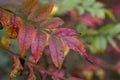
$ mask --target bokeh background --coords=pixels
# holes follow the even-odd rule
[[[74,29],[80,33],[79,39],[85,44],[85,47],[87,51],[90,56],[95,62],[97,64],[91,64],[86,61],[82,55],[81,56],[77,54],[74,51],[70,50],[65,60],[66,64],[65,63],[66,67],[65,72],[75,77],[81,77],[85,80],[120,80],[120,0],[39,0],[39,5],[52,1],[56,3],[56,4],[50,16],[58,16],[63,19],[65,23],[62,27],[66,27]],[[7,52],[2,49],[0,49],[0,80],[8,80],[10,71],[11,71],[12,67],[12,62],[11,58],[7,53]],[[2,6],[6,8],[14,11],[18,8],[22,6],[22,0],[0,0],[0,6]],[[20,50],[19,52],[17,41],[17,40],[10,39],[10,43],[11,45],[10,49],[16,53],[19,54]],[[23,75],[15,78],[14,80],[27,80],[25,79],[27,75]],[[6,29],[1,29],[3,30],[0,30],[0,38],[1,38],[6,35],[5,30]],[[29,55],[30,51],[28,51]],[[39,76],[38,79],[39,80]]]

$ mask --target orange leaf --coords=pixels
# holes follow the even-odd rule
[[[51,54],[51,55],[53,62],[57,68],[61,69],[63,63],[64,57],[64,45],[62,41],[59,37],[54,36],[50,36],[49,39],[49,46]]]
[[[52,29],[56,28],[64,23],[63,20],[57,17],[54,18],[46,20],[43,22],[42,22],[41,26],[45,27],[47,29]]]
[[[15,39],[13,38],[17,38],[18,32],[20,27],[23,26],[24,26],[23,20],[19,17],[15,15],[14,14],[11,18],[11,20],[9,26],[6,27],[6,33],[7,37]]]
[[[23,66],[22,66],[18,56],[13,56],[13,68],[9,76],[10,76],[10,80],[11,79],[17,76],[18,73],[23,70]]]
[[[34,31],[34,27],[31,25],[29,26],[25,26],[20,28],[19,32],[18,37],[19,48],[21,52],[21,57],[23,57],[25,53],[30,46],[32,41],[32,35]]]
[[[43,20],[49,15],[51,11],[54,6],[54,4],[55,3],[51,2],[46,4],[39,6],[41,7],[37,7],[30,13],[29,18],[35,19],[33,20],[36,22]]]
[[[10,14],[6,11],[2,9],[0,9],[0,22],[4,27],[5,25],[5,27],[9,25],[10,21]]]
[[[47,36],[44,32],[36,30],[35,31],[33,35],[32,46],[32,52],[33,58],[34,58],[37,63],[42,54],[46,44]]]
[[[32,10],[30,9],[34,8],[38,1],[39,0],[24,0],[23,3],[23,8],[22,12],[26,14],[27,14]]]

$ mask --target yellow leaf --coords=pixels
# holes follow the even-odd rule
[[[54,4],[54,6],[50,14],[50,16],[56,15],[54,14],[57,12],[59,8],[57,4]]]
[[[8,48],[9,46],[10,48],[10,42],[8,38],[4,37],[1,38],[1,43],[3,46]]]
[[[13,68],[9,76],[11,80],[12,79],[15,78],[18,74],[19,72],[23,70],[23,66],[22,66],[18,56],[13,56]]]
[[[13,39],[17,38],[17,34],[18,35],[16,31],[14,31],[16,30],[11,27],[7,27],[6,30],[6,35],[8,38],[12,38]]]

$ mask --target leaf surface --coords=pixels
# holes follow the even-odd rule
[[[5,27],[9,25],[10,21],[10,14],[6,11],[0,8],[0,22],[4,27],[5,25]]]
[[[51,11],[54,6],[54,3],[50,2],[51,3],[47,3],[38,7],[37,7],[29,14],[29,18],[35,19],[33,20],[36,22],[43,20],[49,15]]]
[[[34,31],[34,27],[31,25],[27,26],[24,26],[20,28],[18,36],[18,41],[19,47],[21,54],[20,54],[22,58],[29,47],[30,47],[32,39],[32,35]]]
[[[56,28],[64,23],[63,20],[57,17],[51,19],[49,19],[43,22],[42,22],[41,26],[45,27],[47,29],[52,29]]]
[[[23,3],[23,8],[22,12],[26,14],[30,12],[32,8],[34,8],[38,1],[39,0],[24,0]]]
[[[58,29],[53,33],[56,35],[60,37],[67,36],[78,36],[78,35],[77,31],[73,30],[74,29],[64,28],[60,28]]]
[[[68,46],[75,51],[80,52],[83,54],[88,62],[92,63],[92,62],[87,54],[86,50],[84,48],[84,44],[80,41],[77,39],[73,37],[61,37],[63,41],[65,44],[66,45]]]
[[[50,36],[49,41],[49,46],[51,54],[51,55],[53,62],[57,68],[58,67],[60,69],[62,65],[64,58],[64,47],[63,43],[61,39],[55,36]]]
[[[39,59],[42,54],[46,44],[47,36],[44,32],[36,30],[33,35],[32,46],[32,54],[36,62],[38,62]]]
[[[19,17],[15,15],[14,14],[11,18],[10,24],[6,27],[6,33],[7,37],[15,39],[13,38],[17,38],[18,32],[20,28],[20,27],[24,26],[24,24],[23,20]]]
[[[20,60],[18,56],[13,56],[13,68],[9,76],[10,78],[11,79],[17,76],[19,72],[23,70],[23,66],[21,64]]]

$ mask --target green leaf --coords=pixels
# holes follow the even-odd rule
[[[103,27],[99,29],[98,32],[104,34],[108,33],[112,28],[113,25],[111,24],[107,24],[109,25],[101,26]]]
[[[84,35],[86,32],[87,31],[87,27],[84,23],[80,23],[77,27],[77,29],[76,27],[77,32],[81,33],[81,35]]]
[[[103,9],[97,9],[96,14],[96,16],[102,19],[106,18],[105,17],[105,10]]]
[[[92,52],[96,53],[97,52],[103,53],[107,46],[107,41],[105,37],[101,36],[97,37],[92,41],[92,44],[90,48],[92,51]]]
[[[113,46],[117,46],[115,41],[114,41],[112,37],[108,36],[107,39],[109,43]]]
[[[85,11],[84,7],[80,6],[77,6],[78,12],[79,10],[80,15],[82,15],[86,12]]]
[[[95,8],[100,8],[104,6],[102,3],[98,2],[97,2],[92,6]]]
[[[117,45],[117,44],[111,36],[108,36],[107,39],[111,46],[118,52],[120,52],[120,49]]]
[[[113,26],[113,29],[111,31],[112,34],[116,34],[120,33],[120,24],[116,24],[118,25]]]
[[[92,5],[95,1],[96,0],[83,0],[83,6],[88,6]]]
[[[115,22],[117,21],[114,15],[111,10],[105,10],[106,13],[109,17],[111,19]]]

